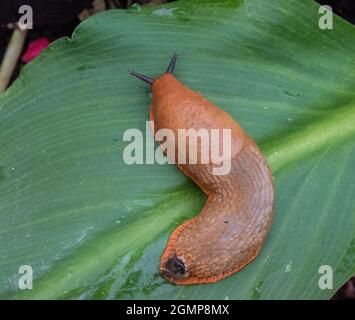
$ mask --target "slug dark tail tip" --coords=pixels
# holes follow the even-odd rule
[[[128,73],[145,82],[151,85],[152,85],[154,81],[155,80],[147,76],[140,73],[136,72],[132,70],[128,70]]]
[[[166,262],[164,267],[159,269],[163,276],[165,276],[172,277],[176,279],[180,279],[185,278],[189,276],[189,273],[186,266],[184,261],[180,258],[175,255],[171,256]]]
[[[166,71],[166,73],[168,73],[172,74],[174,71],[175,66],[177,58],[177,53],[175,52],[172,58]]]

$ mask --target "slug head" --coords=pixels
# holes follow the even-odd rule
[[[154,79],[150,77],[134,71],[132,70],[128,70],[128,72],[132,75],[145,82],[151,85],[152,86],[155,79]],[[171,60],[165,73],[166,74],[172,74],[174,70],[177,58],[177,53],[174,53],[174,54]]]

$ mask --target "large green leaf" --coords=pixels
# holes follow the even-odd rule
[[[335,18],[333,31],[318,28],[318,5],[308,0],[189,1],[152,8],[109,11],[90,18],[79,26],[72,38],[56,41],[26,68],[13,86],[0,97],[0,298],[194,298],[237,299],[302,298],[327,299],[355,272],[355,208],[354,204],[355,138],[355,28],[339,18]],[[276,214],[269,237],[260,255],[242,271],[216,284],[189,286],[173,286],[157,275],[160,256],[171,231],[184,220],[198,213],[206,199],[200,190],[173,165],[125,165],[121,157],[126,143],[121,138],[127,128],[145,128],[150,100],[149,88],[126,73],[129,68],[154,76],[162,73],[175,49],[180,55],[175,75],[184,82],[230,113],[256,140],[266,155],[273,170],[277,191]],[[18,290],[19,266],[32,265],[34,272],[33,290]],[[330,265],[334,272],[333,290],[318,288],[320,265]]]

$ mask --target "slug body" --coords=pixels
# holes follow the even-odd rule
[[[150,117],[154,124],[154,132],[168,127],[178,137],[178,129],[230,129],[231,135],[231,157],[223,161],[230,161],[230,170],[228,174],[222,175],[213,174],[214,163],[203,163],[199,160],[195,165],[189,162],[189,154],[184,150],[179,150],[179,142],[175,141],[175,161],[182,172],[193,180],[203,191],[209,197],[200,214],[178,226],[171,235],[161,258],[160,265],[161,275],[170,282],[183,285],[209,283],[218,281],[238,271],[254,259],[258,254],[265,240],[271,225],[274,209],[274,190],[273,181],[270,169],[264,157],[255,143],[230,115],[205,99],[199,94],[184,85],[173,76],[171,72],[167,73],[151,82],[153,97],[150,109]],[[196,143],[197,159],[201,159],[202,153],[206,151],[200,143]],[[182,151],[187,155],[187,163],[179,164],[178,158]],[[189,141],[185,141],[188,150]]]

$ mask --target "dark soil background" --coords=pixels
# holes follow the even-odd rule
[[[82,13],[84,9],[92,9],[93,0],[78,0],[74,1],[70,0],[0,0],[0,61],[1,61],[9,40],[13,31],[8,24],[18,21],[18,8],[23,4],[29,5],[33,8],[34,20],[34,29],[29,31],[24,48],[25,49],[31,41],[45,36],[49,41],[53,41],[61,37],[66,36],[70,37],[73,31],[83,18]],[[322,5],[330,5],[335,13],[355,25],[355,0],[315,0]],[[129,8],[132,4],[137,3],[144,5],[154,5],[174,1],[172,0],[142,0],[138,1],[128,0],[104,0],[105,8]],[[339,300],[355,300],[355,277],[353,277],[336,293],[332,299]],[[18,75],[20,70],[24,63],[19,61],[12,78],[12,82]],[[88,15],[88,11],[84,15]]]
[[[317,0],[315,1],[323,5],[330,5],[332,8],[334,13],[347,20],[353,24],[355,24],[355,1],[353,0]]]

